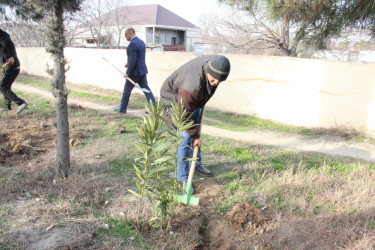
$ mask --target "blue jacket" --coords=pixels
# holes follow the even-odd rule
[[[128,66],[126,72],[126,73],[129,77],[134,76],[139,76],[146,75],[148,72],[145,60],[146,48],[145,44],[142,40],[135,36],[131,41],[128,47],[127,48],[127,62]]]

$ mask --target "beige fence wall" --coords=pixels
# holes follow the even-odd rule
[[[232,70],[226,82],[222,83],[215,95],[209,102],[207,106],[231,112],[254,115],[258,117],[293,125],[299,125],[309,127],[323,127],[327,128],[344,127],[375,135],[375,63],[357,63],[333,62],[317,59],[303,59],[283,57],[273,57],[226,54],[232,65]],[[67,73],[67,80],[74,83],[83,83],[113,89],[122,90],[124,82],[123,76],[102,59],[103,56],[123,71],[126,58],[126,50],[109,50],[66,48],[65,54],[69,62],[70,69]],[[159,96],[159,90],[164,80],[179,66],[198,55],[193,53],[148,51],[146,57],[149,72],[148,77],[149,84],[155,96]],[[46,76],[46,63],[52,65],[50,58],[43,48],[17,48],[22,71],[32,74]]]

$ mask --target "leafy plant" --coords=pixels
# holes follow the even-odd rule
[[[186,110],[184,110],[182,102],[178,104],[173,103],[171,109],[172,113],[170,122],[164,118],[164,106],[157,102],[153,105],[151,104],[145,106],[150,116],[144,118],[143,122],[138,129],[138,133],[141,139],[140,143],[135,145],[141,153],[141,157],[135,160],[134,167],[136,175],[135,182],[138,191],[128,190],[140,199],[137,210],[137,223],[139,226],[139,219],[142,202],[145,197],[153,204],[153,193],[156,197],[157,201],[153,208],[153,216],[150,220],[153,226],[157,226],[166,231],[170,228],[170,220],[175,203],[174,199],[179,189],[179,184],[176,177],[177,166],[177,149],[180,144],[179,133],[192,125],[194,121],[189,121]],[[172,166],[174,169],[174,178],[169,178],[168,171]]]
[[[5,73],[8,69],[8,63],[5,63],[1,65],[0,68],[2,74],[6,74]]]
[[[190,120],[191,115],[189,116],[184,107],[182,100],[181,99],[179,103],[172,102],[171,105],[171,111],[170,117],[171,121],[165,121],[168,127],[168,132],[171,137],[172,143],[175,147],[175,159],[174,166],[175,164],[174,173],[174,185],[173,187],[175,191],[176,194],[180,188],[177,181],[177,154],[178,148],[181,144],[181,139],[179,135],[180,133],[181,132],[187,129],[193,125],[194,121]]]
[[[149,118],[145,116],[142,125],[138,128],[138,132],[141,142],[135,145],[137,149],[141,152],[141,157],[136,159],[133,165],[137,177],[135,180],[137,191],[128,190],[139,198],[139,202],[137,210],[137,224],[139,224],[139,219],[142,200],[146,197],[152,203],[151,193],[153,192],[153,187],[151,181],[156,179],[157,174],[156,173],[157,168],[152,168],[152,166],[156,166],[160,167],[164,162],[163,158],[156,161],[157,160],[156,156],[161,156],[165,151],[160,149],[164,147],[157,147],[161,141],[162,143],[164,136],[160,132],[162,125],[160,115],[162,111],[159,101],[154,106],[150,104],[147,109],[150,114]],[[156,151],[161,150],[160,153]]]

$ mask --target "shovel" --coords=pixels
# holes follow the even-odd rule
[[[134,86],[135,84],[135,87],[141,90],[146,93],[150,93],[150,91],[144,88],[142,88],[136,83],[131,79],[128,77],[125,78],[130,81]],[[123,72],[117,67],[111,63],[108,59],[103,56],[102,57],[103,61],[104,60],[109,64],[115,69],[123,75]]]
[[[194,149],[193,157],[193,161],[192,161],[189,173],[189,175],[186,187],[186,191],[185,195],[177,195],[177,202],[179,203],[183,203],[187,205],[190,205],[195,206],[199,205],[199,197],[195,197],[191,195],[192,181],[193,176],[194,174],[195,168],[198,152],[199,147],[197,145]]]

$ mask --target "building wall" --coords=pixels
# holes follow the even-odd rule
[[[287,124],[314,127],[332,128],[336,127],[354,129],[375,136],[375,63],[356,63],[334,62],[317,59],[309,59],[225,54],[231,61],[232,69],[227,81],[221,84],[218,90],[207,106],[236,113],[256,116],[260,118],[269,119]],[[67,81],[94,85],[105,88],[123,90],[124,80],[120,74],[103,60],[102,56],[106,57],[121,69],[125,70],[123,66],[126,60],[126,50],[111,50],[67,48],[65,54],[71,67],[67,74]],[[160,88],[166,78],[185,62],[199,55],[194,53],[148,51],[146,57],[149,72],[148,77],[148,82],[155,96],[159,96]],[[44,48],[17,48],[22,71],[32,74],[46,76],[45,65],[51,61]]]

